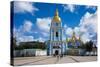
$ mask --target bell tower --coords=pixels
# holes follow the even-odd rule
[[[62,41],[62,31],[61,20],[59,16],[58,9],[56,9],[55,14],[52,20],[50,30],[50,40],[53,41]]]
[[[50,34],[49,41],[47,43],[47,55],[64,55],[64,54],[66,50],[66,42],[62,41],[62,33],[63,35],[62,30],[63,32],[62,26],[61,19],[59,15],[58,9],[56,9],[53,17],[51,23],[50,30]]]

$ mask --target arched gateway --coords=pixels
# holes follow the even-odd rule
[[[47,55],[55,55],[56,54],[61,55],[65,54],[66,50],[66,40],[65,43],[63,40],[62,42],[63,31],[62,27],[61,18],[59,16],[58,9],[56,9],[55,14],[52,20],[50,28],[50,38],[48,42],[47,43]]]

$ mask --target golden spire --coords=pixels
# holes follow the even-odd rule
[[[75,38],[75,32],[73,30],[73,35]]]
[[[82,40],[81,39],[80,35],[78,40]]]
[[[75,41],[76,39],[75,32],[73,30],[72,40]]]
[[[58,9],[56,9],[55,16],[59,16],[58,13]]]
[[[56,9],[55,14],[55,16],[53,18],[53,22],[61,22],[61,18],[60,20],[58,9]]]
[[[81,43],[81,37],[80,34],[78,39]]]

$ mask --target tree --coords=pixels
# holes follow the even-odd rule
[[[17,46],[16,43],[17,42],[16,37],[13,37],[13,44],[12,44],[14,48],[15,50]]]
[[[17,45],[16,50],[27,49],[46,49],[46,44],[42,42],[32,41],[34,42],[20,42],[18,46]]]
[[[93,46],[93,42],[92,41],[86,42],[85,46],[86,44],[86,51],[90,51],[88,52],[92,51]]]

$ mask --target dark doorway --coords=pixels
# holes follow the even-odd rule
[[[55,55],[58,55],[59,53],[59,51],[57,49],[55,52]]]

